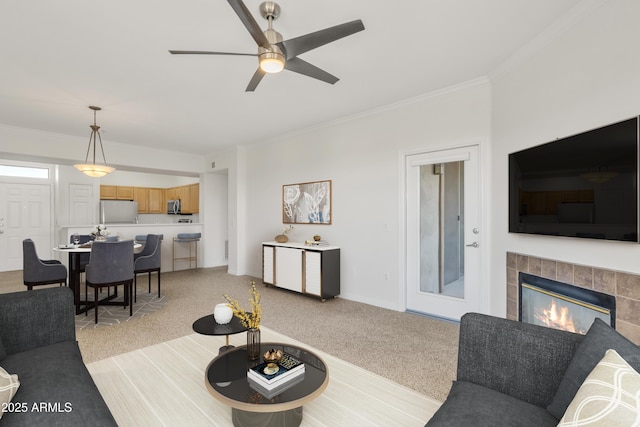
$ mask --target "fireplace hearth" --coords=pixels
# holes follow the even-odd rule
[[[506,252],[506,318],[513,320],[519,320],[519,273],[525,273],[568,284],[578,287],[604,293],[615,297],[615,329],[635,344],[640,346],[640,273],[633,273],[615,270],[597,266],[579,264],[551,258],[545,258],[522,253]]]
[[[578,333],[585,334],[595,319],[598,318],[615,328],[616,312],[616,301],[615,296],[530,274],[520,272],[518,277],[519,287],[519,321]]]

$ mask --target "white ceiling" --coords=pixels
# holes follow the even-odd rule
[[[0,12],[0,124],[88,138],[92,114],[88,105],[103,107],[97,118],[106,148],[109,141],[205,154],[229,145],[255,143],[267,136],[275,136],[369,110],[487,75],[522,47],[579,4],[580,0],[418,0],[393,2],[376,0],[278,1],[283,13],[273,26],[287,39],[356,19],[362,19],[366,30],[299,56],[342,79],[333,86],[289,71],[266,76],[253,94],[244,91],[258,64],[255,57],[169,55],[168,49],[222,51],[256,53],[255,43],[226,0],[62,0],[5,1]],[[243,0],[263,29],[267,22],[258,14],[259,0]]]

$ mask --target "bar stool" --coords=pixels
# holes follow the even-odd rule
[[[192,261],[195,261],[195,267],[197,270],[198,246],[198,242],[201,237],[201,233],[180,233],[175,237],[173,239],[173,247],[172,245],[173,259],[172,270],[175,271],[175,260],[182,260],[189,261],[189,268],[191,268]],[[189,248],[189,256],[185,257],[176,257],[176,252],[175,247],[176,243],[187,243]],[[192,243],[194,243],[195,249],[195,255],[193,255],[192,250]]]

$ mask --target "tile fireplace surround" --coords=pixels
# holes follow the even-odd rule
[[[618,331],[636,344],[640,346],[640,275],[633,274],[581,265],[526,255],[508,252],[506,257],[507,277],[507,319],[518,320],[518,276],[520,272],[531,274],[580,287],[594,290],[615,296],[617,308],[616,327]]]

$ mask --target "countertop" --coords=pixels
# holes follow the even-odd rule
[[[262,242],[263,245],[296,248],[308,250],[321,251],[334,250],[341,249],[337,246],[328,245],[324,244],[320,245],[306,244],[302,242],[293,242],[279,243],[275,241],[271,241],[269,242]]]

